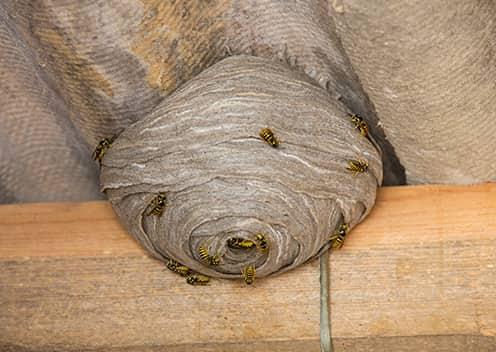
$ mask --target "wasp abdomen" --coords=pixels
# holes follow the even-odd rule
[[[256,270],[254,265],[250,265],[246,267],[242,270],[243,279],[248,286],[254,283],[256,274]]]
[[[340,225],[339,227],[333,235],[331,235],[330,239],[331,243],[331,247],[334,249],[339,249],[343,246],[345,238],[349,229],[349,225],[345,223],[345,224]]]
[[[263,128],[260,132],[259,134],[261,138],[265,140],[269,145],[275,148],[277,148],[279,145],[279,141],[274,135],[271,129],[267,128]]]

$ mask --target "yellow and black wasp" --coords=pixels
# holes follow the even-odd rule
[[[159,192],[152,200],[148,206],[149,211],[145,214],[148,216],[153,215],[160,217],[161,217],[163,213],[167,203],[167,200],[165,192]]]
[[[187,277],[186,282],[191,285],[197,286],[198,285],[203,286],[208,285],[209,281],[210,283],[210,278],[202,275],[191,275]]]
[[[330,237],[331,244],[331,248],[335,249],[339,249],[343,246],[345,238],[347,234],[349,229],[349,225],[345,223],[341,224],[334,234]]]
[[[205,262],[210,265],[215,266],[220,264],[220,256],[218,255],[211,256],[207,247],[203,246],[199,246],[198,253],[201,259]]]
[[[362,136],[368,138],[368,127],[366,123],[361,116],[360,116],[356,114],[350,114],[351,120],[352,122],[359,131]]]
[[[167,268],[172,271],[184,277],[186,277],[190,275],[192,271],[191,270],[191,269],[181,264],[174,260],[170,259],[167,264]]]
[[[277,148],[279,145],[279,141],[274,135],[271,129],[267,128],[263,128],[260,132],[259,134],[262,139],[266,141],[269,145],[275,148]]]
[[[363,160],[359,160],[351,159],[353,160],[348,160],[348,165],[346,169],[352,172],[355,176],[359,173],[363,173],[367,171],[369,166],[367,161]]]
[[[242,270],[242,273],[244,281],[247,285],[250,285],[254,283],[256,274],[256,270],[254,265],[249,265]]]
[[[229,248],[238,249],[251,249],[255,247],[257,245],[253,241],[237,237],[232,237],[227,240],[227,244]]]
[[[255,235],[257,241],[259,250],[263,253],[268,252],[269,248],[269,245],[266,239],[265,234],[261,233],[259,233]]]
[[[106,152],[111,146],[116,137],[116,135],[112,136],[114,137],[109,138],[105,138],[99,142],[94,151],[92,155],[93,160],[98,161],[100,165]]]

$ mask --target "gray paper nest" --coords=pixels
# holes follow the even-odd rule
[[[312,83],[309,78],[273,61],[254,57],[237,56],[225,59],[201,73],[165,99],[154,111],[122,132],[104,156],[101,171],[101,184],[116,212],[129,232],[159,260],[173,259],[200,273],[213,277],[239,278],[243,267],[254,265],[260,277],[289,270],[309,260],[328,248],[330,235],[343,223],[354,226],[366,216],[374,204],[377,186],[383,181],[381,156],[369,140],[363,137],[349,119],[349,111],[337,100],[332,99],[326,91]],[[248,250],[240,251],[227,247],[227,240],[235,236],[254,241],[256,233],[264,233],[270,245],[270,251]],[[162,216],[147,215],[150,204],[160,191],[166,195],[167,203]],[[221,255],[221,264],[212,267],[200,259],[199,246],[205,246],[211,253]],[[271,148],[259,135],[260,129],[269,127],[281,142],[279,148]],[[346,168],[350,159],[367,160],[369,171],[355,175]]]

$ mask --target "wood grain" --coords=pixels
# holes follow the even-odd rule
[[[319,351],[319,305],[318,262],[314,261],[286,274],[257,281],[255,287],[245,287],[241,282],[216,280],[209,287],[190,287],[180,278],[163,269],[163,265],[147,256],[119,225],[110,207],[104,202],[8,205],[0,207],[0,351],[217,351]],[[384,188],[379,191],[377,204],[370,216],[351,233],[343,249],[331,254],[331,310],[332,334],[336,351],[495,351],[496,344],[496,183],[474,186],[424,186]]]

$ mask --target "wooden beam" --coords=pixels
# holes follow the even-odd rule
[[[257,281],[255,287],[247,287],[239,281],[215,280],[209,287],[193,287],[185,284],[184,279],[164,270],[162,264],[150,258],[121,228],[108,204],[104,202],[6,205],[0,207],[0,351],[64,351],[77,350],[106,351],[319,351],[319,283],[318,262],[313,262],[289,273]],[[496,351],[496,183],[473,186],[425,186],[384,188],[380,190],[376,207],[366,220],[352,231],[342,250],[331,253],[330,297],[332,334],[336,351]]]

